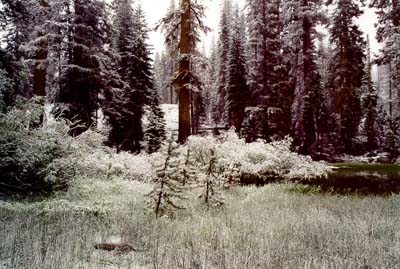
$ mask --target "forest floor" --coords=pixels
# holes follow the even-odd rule
[[[224,205],[217,208],[207,208],[201,201],[196,193],[192,192],[186,209],[178,212],[174,218],[156,218],[147,211],[144,196],[152,188],[151,184],[121,180],[82,180],[65,193],[60,193],[45,200],[24,202],[0,201],[0,268],[198,268],[400,268],[400,195],[390,195],[385,197],[373,196],[338,195],[303,192],[301,186],[288,184],[272,184],[261,187],[235,187],[226,192]],[[115,252],[96,250],[93,245],[103,242],[128,243],[141,251],[120,255]]]

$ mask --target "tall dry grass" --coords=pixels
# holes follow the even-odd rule
[[[193,192],[187,209],[178,213],[174,219],[156,219],[143,211],[144,203],[140,192],[132,193],[135,198],[130,200],[122,193],[119,207],[100,210],[78,210],[74,207],[60,210],[50,209],[46,206],[36,207],[11,203],[0,203],[0,268],[400,268],[400,195],[395,195],[388,197],[367,197],[301,194],[291,191],[291,185],[269,185],[261,188],[249,187],[239,187],[230,191],[226,197],[226,205],[220,208],[207,209]],[[96,242],[113,240],[130,243],[143,251],[120,256],[95,250],[93,246]],[[115,193],[113,200],[118,203]]]

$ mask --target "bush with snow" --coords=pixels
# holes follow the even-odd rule
[[[324,163],[312,161],[310,157],[302,156],[289,150],[292,142],[290,138],[284,140],[271,143],[266,143],[259,141],[251,143],[247,143],[242,139],[239,138],[235,132],[230,131],[220,138],[216,138],[211,136],[201,137],[196,136],[190,137],[186,147],[189,148],[199,166],[205,166],[209,161],[211,157],[210,151],[215,152],[217,170],[221,173],[231,170],[233,173],[235,167],[240,169],[240,176],[242,179],[249,176],[259,178],[266,181],[273,179],[284,179],[291,180],[300,178],[305,179],[312,179],[327,176],[331,169]]]
[[[107,179],[109,180],[116,179],[146,181],[152,176],[152,167],[150,162],[149,155],[145,154],[138,155],[134,155],[127,152],[121,152],[117,153],[115,149],[104,146],[105,136],[100,133],[90,130],[89,130],[74,139],[74,145],[76,151],[81,153],[77,157],[79,160],[75,162],[78,176],[88,178]]]
[[[43,107],[34,100],[29,101],[21,101],[12,109],[7,113],[0,113],[0,196],[22,196],[42,194],[47,194],[67,187],[69,181],[75,174],[73,162],[69,161],[74,152],[71,148],[72,139],[67,135],[69,128],[65,122],[56,122],[45,124],[42,123]]]

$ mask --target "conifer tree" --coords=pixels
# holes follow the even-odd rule
[[[353,20],[358,18],[362,13],[357,3],[353,0],[338,0],[334,2],[337,6],[333,16],[330,28],[330,40],[335,46],[333,50],[333,56],[330,68],[332,90],[334,93],[334,111],[339,115],[340,119],[339,123],[341,127],[340,138],[344,146],[344,150],[348,153],[351,153],[352,141],[357,134],[361,113],[360,97],[357,93],[357,89],[361,87],[362,81],[365,71],[364,61],[365,59],[365,41],[362,36],[362,33]],[[332,4],[332,1],[327,2]]]
[[[400,124],[398,122],[394,122],[389,119],[387,119],[385,125],[383,129],[383,149],[390,154],[391,157],[394,158],[398,157],[400,152],[400,136],[396,131],[400,128]]]
[[[216,161],[215,154],[213,150],[211,150],[210,155],[210,159],[207,165],[205,173],[203,176],[202,185],[203,183],[203,191],[201,196],[204,200],[204,203],[208,206],[218,206],[223,204],[224,202],[222,194],[220,190],[221,186],[220,185],[221,183],[219,179],[219,175],[215,172]]]
[[[147,126],[145,130],[145,135],[146,149],[147,153],[153,153],[158,151],[161,147],[163,143],[166,139],[166,135],[164,113],[161,109],[158,94],[154,89],[151,99],[151,103],[147,110],[147,117],[148,121]]]
[[[34,24],[31,22],[33,14],[31,8],[35,3],[35,1],[28,0],[24,1],[20,0],[2,0],[1,3],[2,7],[0,13],[0,24],[2,32],[2,38],[3,42],[2,49],[4,52],[2,61],[9,80],[13,84],[8,84],[7,91],[3,88],[3,95],[7,96],[3,101],[8,105],[13,105],[16,96],[30,97],[31,93],[31,82],[29,78],[29,70],[25,60],[26,56],[22,48],[23,45],[29,41],[31,31]]]
[[[198,170],[193,161],[192,154],[189,148],[187,148],[183,161],[182,173],[182,177],[181,182],[183,186],[188,186],[193,185],[193,183],[197,180]]]
[[[217,78],[218,74],[217,75],[218,63],[217,47],[214,39],[213,40],[210,51],[210,54],[208,58],[207,71],[207,79],[205,82],[205,91],[209,99],[208,105],[208,109],[206,109],[207,116],[209,123],[215,124],[213,125],[218,125],[219,119],[220,121],[218,110],[218,82]]]
[[[183,208],[181,202],[187,198],[184,193],[185,187],[181,183],[181,175],[179,167],[180,165],[178,149],[178,146],[171,138],[164,149],[164,160],[159,164],[155,166],[156,174],[154,179],[155,185],[154,189],[147,195],[148,199],[148,204],[151,210],[155,215],[156,217],[160,217],[164,215],[172,216],[175,211]]]
[[[223,123],[227,123],[227,116],[225,112],[226,104],[225,105],[226,97],[227,73],[228,55],[230,47],[231,26],[229,18],[231,17],[232,13],[232,9],[230,1],[224,0],[220,23],[219,28],[219,38],[217,46],[218,46],[218,57],[219,59],[217,72],[218,74],[217,80],[218,86],[218,101],[215,109],[214,110],[214,119],[217,124]]]
[[[180,25],[178,17],[177,10],[175,3],[175,0],[170,0],[170,4],[165,18],[170,18],[169,29],[165,29],[166,36],[165,43],[166,50],[166,54],[163,54],[162,65],[163,63],[165,80],[166,84],[164,89],[165,91],[165,103],[176,104],[178,100],[177,99],[177,93],[173,85],[173,79],[176,75],[178,71],[178,52],[177,47]]]
[[[11,55],[4,49],[0,48],[0,112],[5,112],[7,107],[12,106],[15,101],[15,79],[14,75],[16,66],[13,63],[12,55]]]
[[[47,76],[47,65],[48,49],[47,38],[45,38],[45,29],[42,27],[40,27],[46,20],[50,18],[50,7],[49,0],[40,0],[35,6],[31,7],[35,10],[32,14],[33,19],[35,26],[34,28],[32,41],[30,45],[27,49],[32,57],[29,57],[33,63],[32,72],[32,94],[36,96],[46,96]]]
[[[378,115],[377,110],[377,104],[378,96],[374,85],[372,79],[372,64],[371,62],[369,41],[368,39],[367,54],[367,62],[365,76],[363,79],[363,84],[361,89],[363,96],[362,103],[362,107],[364,114],[364,125],[363,131],[367,138],[367,150],[371,151],[377,148],[378,144],[378,135],[377,119]]]
[[[391,121],[395,121],[396,117],[400,118],[400,0],[370,0],[370,6],[377,8],[378,19],[377,28],[377,40],[383,45],[379,56],[376,62],[380,65],[388,65],[389,69],[389,116]]]
[[[259,1],[251,0],[247,0],[248,8],[249,48],[249,83],[252,96],[257,105],[262,105],[266,107],[274,107],[282,110],[282,117],[278,131],[281,137],[288,134],[290,129],[290,113],[292,98],[292,91],[288,75],[288,66],[284,61],[282,55],[282,42],[281,38],[282,30],[282,25],[280,1],[274,0],[263,0]]]
[[[315,118],[316,110],[320,105],[316,103],[318,99],[320,88],[320,78],[315,61],[315,50],[313,41],[316,23],[321,20],[322,14],[320,10],[321,6],[321,1],[317,0],[305,0],[299,1],[289,0],[282,3],[282,13],[284,16],[284,33],[283,37],[284,45],[285,57],[290,66],[290,79],[294,89],[293,101],[291,109],[292,113],[292,133],[294,137],[294,144],[301,154],[310,154],[314,151],[313,147],[316,139],[315,132]]]
[[[113,95],[115,98],[108,109],[106,109],[105,114],[112,128],[110,133],[109,140],[110,144],[116,146],[118,150],[128,151],[136,153],[140,152],[144,138],[144,133],[142,125],[142,118],[144,114],[144,106],[149,105],[152,107],[150,115],[152,120],[156,122],[158,118],[162,117],[160,111],[156,111],[159,101],[151,99],[158,98],[156,94],[151,95],[154,90],[152,69],[149,49],[145,43],[148,37],[148,31],[144,20],[144,16],[143,12],[139,6],[136,10],[132,9],[132,0],[114,0],[115,15],[114,22],[115,32],[113,36],[113,48],[119,56],[118,67],[118,74],[123,83],[120,96]]]
[[[180,9],[169,15],[163,18],[160,24],[165,33],[167,42],[173,39],[177,29],[179,29],[179,38],[177,43],[176,41],[176,51],[179,51],[178,73],[174,79],[174,83],[176,84],[178,94],[179,128],[179,132],[178,139],[180,143],[184,143],[191,133],[191,115],[190,111],[191,99],[191,93],[199,90],[200,82],[198,76],[193,73],[192,66],[194,62],[195,46],[200,40],[200,31],[205,32],[209,31],[209,28],[204,25],[203,20],[205,10],[204,6],[190,0],[181,0]]]
[[[171,76],[169,72],[170,69],[168,64],[170,59],[166,56],[165,52],[157,53],[159,52],[157,52],[154,59],[154,86],[157,90],[159,94],[160,98],[160,102],[165,104],[170,103],[172,98],[173,100],[173,96],[171,99]],[[175,91],[172,88],[173,92]]]
[[[69,134],[76,136],[83,132],[95,124],[96,117],[98,106],[98,94],[104,88],[103,67],[103,59],[106,55],[104,50],[105,46],[108,41],[108,27],[106,10],[106,6],[104,2],[100,0],[75,0],[71,1],[65,0],[55,0],[50,2],[50,6],[52,17],[46,21],[46,35],[42,38],[47,38],[48,46],[51,50],[52,59],[47,60],[52,67],[54,75],[52,79],[58,87],[55,94],[55,100],[56,104],[54,112],[64,118],[74,123],[74,124]]]
[[[243,43],[245,36],[244,21],[243,17],[239,15],[238,7],[236,7],[234,13],[234,20],[235,22],[232,26],[232,34],[230,38],[227,67],[226,89],[225,96],[226,111],[228,116],[228,125],[235,128],[237,132],[240,132],[241,127],[244,116],[246,104],[247,104],[248,90],[245,74],[245,53]]]

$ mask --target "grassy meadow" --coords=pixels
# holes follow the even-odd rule
[[[198,193],[191,192],[186,210],[178,211],[174,218],[155,218],[145,210],[146,206],[143,194],[151,191],[151,184],[123,181],[111,182],[90,180],[80,182],[68,192],[58,194],[48,200],[24,202],[0,201],[0,268],[197,268],[400,268],[400,195],[382,196],[344,196],[314,193],[301,193],[301,187],[288,184],[272,184],[261,187],[235,187],[225,192],[225,206],[207,209],[198,198]],[[124,255],[94,249],[94,244],[102,242],[119,242],[130,243],[140,251]]]

